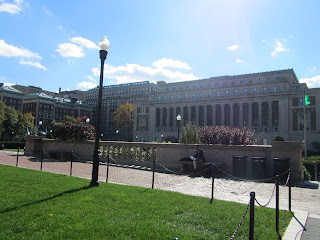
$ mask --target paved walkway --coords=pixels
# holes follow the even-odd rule
[[[292,210],[300,214],[301,218],[297,220],[293,219],[294,229],[290,236],[285,236],[284,239],[290,239],[295,235],[294,239],[299,239],[303,231],[301,225],[305,225],[307,213],[314,214],[308,220],[305,233],[303,235],[303,239],[309,239],[307,234],[312,234],[313,230],[319,230],[315,226],[320,218],[320,191],[317,183],[301,183],[292,188]],[[275,208],[275,194],[273,194],[275,185],[274,183],[261,183],[246,181],[237,181],[229,179],[220,178],[216,178],[214,182],[214,198],[224,200],[248,204],[251,190],[255,192],[257,201],[262,205],[266,204],[270,200],[268,207]],[[180,175],[160,173],[155,173],[155,177],[154,188],[163,190],[179,192],[186,194],[211,198],[212,179],[200,177],[191,178],[185,175]],[[152,172],[129,168],[110,166],[108,182],[112,183],[145,187],[151,188],[152,182]],[[70,162],[58,162],[47,158],[43,163],[43,171],[70,175]],[[86,163],[73,162],[72,175],[75,176],[91,179],[92,164]],[[20,167],[35,169],[40,170],[40,159],[28,156],[20,155],[18,165]],[[0,151],[0,164],[12,165],[16,166],[16,153],[3,151]],[[284,210],[288,210],[288,187],[284,186],[280,186],[280,208]],[[99,181],[106,181],[106,165],[100,165],[99,170]]]

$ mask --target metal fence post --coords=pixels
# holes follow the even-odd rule
[[[110,156],[108,153],[107,158],[107,166],[106,179],[106,184],[108,182],[109,170]]]
[[[72,150],[71,154],[70,163],[70,176],[72,176],[72,172],[73,160],[73,156],[74,152]]]
[[[214,195],[214,164],[212,164],[211,167],[212,183],[211,192],[211,197],[210,204],[212,204]]]
[[[318,181],[318,174],[317,165],[316,161],[312,162],[314,163],[314,180],[317,181]]]
[[[43,158],[44,150],[42,147],[41,152],[41,162],[40,169],[42,172],[43,162]]]
[[[17,152],[16,165],[17,168],[18,164],[19,152],[20,148],[18,146]]]
[[[153,169],[152,182],[152,189],[154,189],[154,185],[155,173],[155,157],[153,160]]]
[[[249,240],[254,240],[254,209],[255,205],[254,207],[255,196],[255,192],[250,192],[250,223],[249,236]]]
[[[289,178],[288,182],[289,192],[289,197],[288,195],[289,201],[289,211],[291,211],[291,169],[289,169]]]
[[[278,175],[276,175],[276,232],[279,233],[279,181],[280,179]]]

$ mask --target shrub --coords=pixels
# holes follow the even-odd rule
[[[241,128],[236,127],[234,128],[227,126],[208,126],[204,127],[199,127],[198,131],[201,142],[205,144],[212,144],[235,145],[248,145],[257,144],[261,139],[261,133],[255,140],[254,136],[254,132],[246,128],[241,127]]]
[[[56,129],[55,133],[56,137],[62,140],[75,140],[80,141],[89,140],[93,140],[95,136],[95,130],[93,126],[89,124],[82,122],[77,122],[73,123],[69,122],[67,122],[62,125]]]
[[[3,144],[5,149],[17,149],[19,147],[21,149],[23,149],[26,145],[26,143],[24,142],[0,142],[0,145]]]
[[[271,142],[276,141],[285,141],[285,138],[281,136],[277,136],[273,138]]]
[[[188,122],[184,128],[183,126],[182,135],[180,141],[181,143],[192,144],[199,144],[200,142],[200,140],[198,132],[196,126],[189,122]]]

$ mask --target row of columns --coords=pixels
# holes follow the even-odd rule
[[[267,102],[260,102],[240,103],[224,104],[202,105],[192,106],[170,107],[166,107],[160,108],[160,117],[160,126],[158,121],[156,121],[156,127],[160,127],[160,129],[172,127],[176,129],[177,127],[177,123],[176,118],[179,113],[181,117],[180,126],[181,128],[187,121],[191,122],[193,120],[197,127],[201,125],[206,126],[208,125],[208,107],[212,108],[211,125],[221,125],[240,126],[244,126],[250,128],[256,128],[260,131],[263,130],[262,127],[267,127],[268,129],[272,129],[272,100]],[[267,125],[263,121],[263,111],[262,109],[263,103],[267,103]],[[253,104],[257,104],[258,111],[257,116],[253,117]],[[229,113],[228,125],[226,123],[226,113],[225,111],[228,107]],[[203,120],[202,124],[200,124],[200,108],[202,108]],[[220,120],[217,116],[217,106],[221,106],[220,109]],[[248,106],[247,113],[247,117],[245,117],[244,112],[244,106]],[[195,113],[195,119],[192,119],[192,108]],[[235,106],[240,106],[236,114],[235,110]],[[237,121],[235,124],[235,117],[237,113],[238,115]],[[187,108],[187,115],[185,112]],[[173,112],[173,115],[169,114]]]

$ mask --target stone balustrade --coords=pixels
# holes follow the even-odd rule
[[[235,165],[234,156],[245,156],[245,164],[241,165],[242,169],[245,173],[246,177],[252,178],[253,172],[257,170],[253,164],[253,159],[262,157],[265,161],[264,169],[265,177],[270,177],[274,176],[274,159],[279,158],[290,159],[289,166],[292,172],[292,179],[298,181],[303,180],[302,163],[302,153],[303,149],[301,143],[297,142],[273,142],[272,145],[229,146],[225,145],[199,145],[204,150],[206,159],[208,163],[215,163],[224,164],[224,170],[232,175],[234,172]],[[157,171],[165,171],[170,170],[178,172],[181,171],[182,165],[178,162],[180,159],[188,157],[193,154],[194,149],[194,145],[171,143],[173,144],[159,143],[133,142],[109,141],[100,141],[100,148],[101,152],[100,161],[106,162],[109,155],[111,163],[115,163],[153,168],[153,161],[156,160],[155,166]],[[40,153],[42,148],[47,152],[54,151],[74,152],[77,158],[85,161],[92,160],[94,148],[94,141],[64,141],[47,139],[42,137],[27,137],[25,154],[30,155],[36,155]]]

